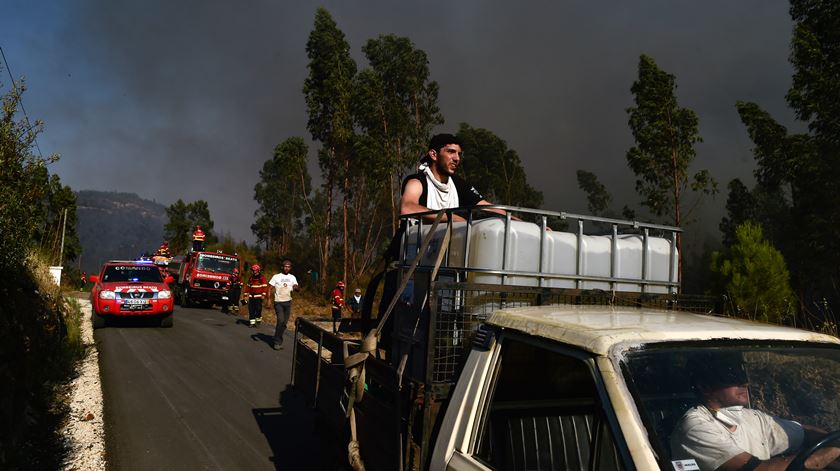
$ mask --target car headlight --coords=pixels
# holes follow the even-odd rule
[[[167,299],[171,298],[171,291],[167,290],[163,290],[158,292],[158,299]]]
[[[110,290],[103,290],[99,292],[99,298],[102,299],[115,299],[115,292]]]

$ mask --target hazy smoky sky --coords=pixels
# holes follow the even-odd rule
[[[679,104],[698,113],[703,143],[699,144],[695,168],[709,168],[721,184],[722,194],[705,205],[704,218],[689,231],[715,233],[725,200],[725,184],[735,176],[750,181],[754,165],[749,138],[734,109],[736,100],[756,101],[787,126],[798,127],[784,100],[793,72],[788,60],[792,26],[786,2],[780,0],[587,2],[579,1],[340,1],[322,2],[345,33],[360,69],[366,66],[360,47],[370,38],[391,33],[408,37],[429,55],[432,78],[440,84],[439,103],[446,121],[437,131],[455,131],[460,121],[495,132],[519,153],[532,185],[544,193],[546,209],[585,211],[585,197],[576,185],[576,169],[594,171],[613,192],[617,207],[638,202],[624,156],[632,143],[625,109],[633,104],[630,88],[636,78],[639,54],[650,54],[664,70],[677,76]],[[61,160],[51,168],[73,189],[130,191],[168,205],[177,200],[207,200],[218,231],[252,241],[253,191],[262,164],[271,157],[274,146],[291,136],[308,136],[302,86],[307,73],[305,45],[319,4],[293,1],[148,0],[140,2],[105,0],[4,0],[0,9],[0,42],[15,78],[25,77],[29,88],[23,100],[30,117],[44,119],[47,128],[38,140],[43,153],[61,153]],[[1,91],[8,90],[9,76],[3,70]],[[318,174],[311,145],[313,177]]]

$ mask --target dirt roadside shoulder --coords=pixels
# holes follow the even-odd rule
[[[98,351],[94,342],[91,320],[91,305],[89,300],[78,299],[82,310],[81,329],[81,338],[86,351],[85,358],[79,363],[79,375],[71,383],[68,393],[69,415],[59,434],[64,438],[68,452],[62,467],[68,470],[106,470],[106,464],[103,407],[103,400],[98,359]]]

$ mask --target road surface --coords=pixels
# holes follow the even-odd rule
[[[270,347],[273,325],[251,329],[243,319],[214,310],[176,308],[174,328],[168,329],[132,322],[97,330],[95,336],[99,349],[104,405],[107,458],[110,470],[191,469],[224,470],[321,469],[310,411],[300,398],[288,389],[292,362],[291,333],[287,332],[284,350],[275,351]]]

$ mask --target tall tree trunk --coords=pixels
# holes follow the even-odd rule
[[[320,288],[322,292],[326,292],[326,282],[327,272],[330,255],[330,236],[331,228],[333,191],[334,179],[334,172],[330,171],[328,176],[327,187],[326,217],[325,222],[324,240],[322,241],[323,251],[323,255],[321,261],[321,267]]]
[[[360,229],[362,218],[362,204],[366,201],[367,193],[367,179],[362,174],[359,179],[354,199],[352,203],[353,215],[353,226],[351,231],[353,243],[353,251],[350,260],[351,262],[350,271],[356,279],[360,274],[360,270],[358,270],[357,256],[359,249],[357,241],[361,240],[360,233]]]
[[[391,211],[392,233],[395,234],[397,230],[398,210],[397,211],[396,198],[397,198],[396,193],[395,185],[394,184],[395,176],[389,176],[389,180]]]
[[[347,274],[348,260],[349,233],[348,228],[348,203],[349,181],[348,175],[349,173],[349,159],[345,154],[344,159],[343,191],[343,201],[342,205],[343,217],[343,235],[344,239],[343,256],[343,266],[342,279],[348,284]]]

